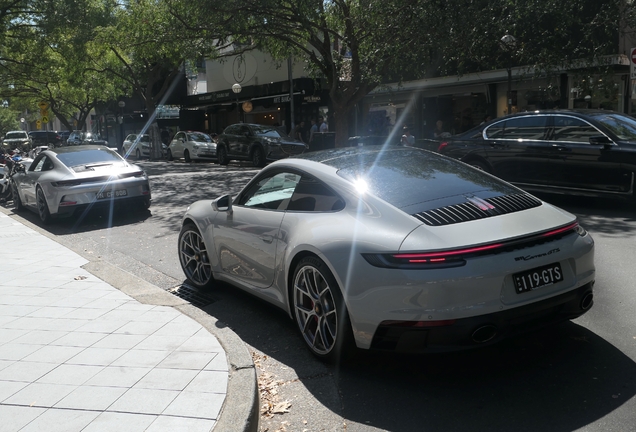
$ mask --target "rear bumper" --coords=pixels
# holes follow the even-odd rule
[[[571,291],[534,303],[500,312],[460,319],[450,325],[422,328],[381,325],[376,330],[371,345],[371,349],[389,351],[418,353],[429,352],[443,352],[470,349],[493,344],[510,337],[532,331],[547,326],[579,317],[589,310],[593,303],[592,297],[594,281]]]

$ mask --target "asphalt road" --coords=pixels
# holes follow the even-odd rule
[[[348,364],[330,368],[315,360],[305,348],[291,321],[282,311],[222,283],[199,298],[202,309],[229,325],[250,346],[259,374],[262,408],[261,431],[574,431],[636,431],[636,264],[636,206],[608,200],[540,196],[578,215],[596,242],[597,281],[595,288],[595,304],[591,311],[575,321],[484,349],[456,354],[421,356],[402,356],[363,352]],[[233,164],[227,167],[204,163],[141,162],[152,178],[153,204],[150,212],[129,212],[124,214],[90,213],[84,217],[58,221],[46,229],[57,236],[60,242],[86,256],[100,257],[164,289],[178,288],[185,281],[177,260],[176,247],[180,219],[188,205],[196,200],[237,192],[256,172],[251,166]],[[35,214],[23,213],[23,217],[40,226]]]

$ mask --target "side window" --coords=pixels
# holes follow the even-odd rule
[[[526,117],[514,118],[505,121],[503,131],[501,138],[506,139],[541,140],[546,138],[548,116],[528,116]]]
[[[572,142],[589,143],[589,137],[594,136],[602,135],[599,131],[589,124],[580,119],[563,116],[554,116],[554,126],[552,138],[553,141],[563,141]]]
[[[46,171],[47,167],[51,166],[48,169],[52,169],[52,164],[50,160],[46,156],[42,156],[39,160],[36,159],[30,167],[30,171],[37,172]],[[32,170],[31,167],[32,167],[34,168]]]
[[[300,179],[300,175],[294,173],[284,172],[279,172],[265,177],[254,184],[243,194],[239,200],[238,205],[248,207],[278,210],[285,210],[289,202]]]
[[[311,177],[303,176],[297,186],[287,208],[288,211],[326,212],[340,210],[344,207],[344,201],[323,183]]]
[[[495,139],[502,138],[503,136],[504,127],[505,121],[501,121],[490,126],[486,129],[486,137],[490,139]]]
[[[242,136],[246,136],[244,135],[249,134],[251,135],[250,129],[246,126],[240,126],[240,128],[238,134]]]

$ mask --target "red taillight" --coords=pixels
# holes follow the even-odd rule
[[[546,233],[541,234],[542,237],[549,237],[561,234],[568,231],[576,231],[579,225],[578,222],[575,222],[571,224],[561,228],[546,232]]]
[[[83,182],[76,180],[71,180],[67,181],[63,181],[53,182],[50,184],[55,187],[62,187],[77,186],[81,184]]]
[[[463,255],[492,250],[505,246],[502,242],[488,245],[476,247],[445,251],[438,252],[424,253],[394,254],[393,257],[396,259],[408,260],[408,262],[426,262],[443,261],[447,258],[457,257]]]
[[[448,146],[449,143],[445,141],[444,141],[440,143],[437,150],[438,153],[441,153],[443,149],[447,146]]]

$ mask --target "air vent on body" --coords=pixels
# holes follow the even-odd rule
[[[426,224],[432,226],[440,226],[476,220],[520,211],[540,206],[541,201],[527,194],[514,194],[484,199],[482,200],[491,205],[485,210],[470,200],[466,202],[421,212],[413,215]]]

